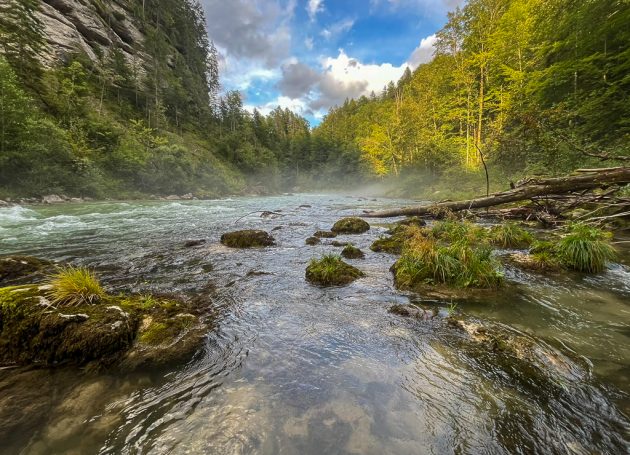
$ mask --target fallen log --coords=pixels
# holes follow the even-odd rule
[[[543,196],[565,194],[577,191],[591,190],[617,184],[630,184],[630,166],[598,170],[562,177],[538,179],[528,179],[525,184],[518,185],[513,189],[507,191],[496,193],[486,197],[462,201],[448,202],[378,211],[367,212],[362,216],[380,218],[403,216],[418,216],[429,215],[442,210],[458,211],[498,206],[503,204],[517,202]]]

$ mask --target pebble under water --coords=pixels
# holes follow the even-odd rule
[[[326,252],[341,252],[326,239],[318,246],[307,246],[303,241],[317,230],[328,230],[337,219],[363,210],[406,205],[409,201],[324,195],[295,195],[206,201],[148,202],[112,202],[0,208],[0,254],[23,254],[95,268],[109,292],[210,294],[218,317],[202,351],[187,363],[160,372],[83,374],[74,369],[0,368],[0,394],[10,394],[22,411],[15,416],[0,415],[11,431],[0,434],[0,453],[13,454],[450,454],[554,453],[561,454],[622,453],[630,452],[630,267],[622,262],[595,276],[540,276],[507,267],[508,292],[468,302],[435,301],[395,290],[389,269],[396,257],[369,251],[370,244],[387,230],[374,219],[367,234],[337,237],[341,241],[350,241],[367,253],[365,259],[349,260],[367,275],[346,287],[321,288],[307,284],[303,275],[309,260]],[[493,323],[569,355],[583,375],[542,381],[524,364],[506,363],[494,353],[462,344],[461,335],[443,321],[452,309],[459,315]],[[232,250],[218,243],[222,232],[248,228],[269,230],[279,243],[275,247],[251,250]],[[392,304],[413,302],[437,315],[422,322],[387,313]],[[187,249],[183,244],[190,239],[207,239],[203,245]],[[280,212],[262,219],[260,211]]]

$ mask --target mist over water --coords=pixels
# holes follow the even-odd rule
[[[350,241],[367,253],[365,260],[350,261],[367,275],[345,288],[320,288],[307,284],[303,274],[310,258],[338,250],[327,243],[309,247],[303,241],[317,230],[328,230],[337,219],[366,210],[406,205],[411,201],[322,194],[177,202],[99,203],[0,209],[0,254],[21,253],[95,268],[110,292],[211,294],[217,321],[202,350],[189,363],[164,370],[122,375],[111,372],[95,375],[77,374],[76,370],[0,370],[0,389],[38,404],[38,411],[0,444],[0,453],[48,454],[52,453],[151,454],[208,453],[323,454],[514,453],[623,453],[628,451],[630,374],[630,268],[619,264],[594,277],[535,275],[507,268],[508,291],[481,301],[460,302],[455,309],[459,314],[498,324],[575,358],[575,377],[546,382],[528,374],[527,366],[505,366],[494,352],[470,349],[444,320],[451,302],[430,300],[395,290],[389,269],[396,257],[369,251],[369,245],[387,229],[374,219],[369,233],[336,239]],[[279,246],[258,250],[231,250],[218,243],[221,233],[246,227],[271,231]],[[425,321],[408,320],[387,312],[391,304],[412,301],[435,312],[436,317]],[[199,248],[184,248],[185,239],[204,239],[208,242]],[[262,209],[282,214],[271,218],[259,217]]]

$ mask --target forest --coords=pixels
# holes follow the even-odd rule
[[[43,66],[41,57],[48,49],[37,14],[38,0],[25,0],[0,6],[0,197],[62,193],[75,196],[131,198],[144,196],[193,193],[201,197],[242,192],[254,189],[267,192],[380,183],[399,189],[392,194],[435,197],[484,193],[486,169],[492,190],[505,189],[511,182],[530,175],[555,175],[628,156],[630,124],[630,9],[627,0],[472,0],[449,14],[448,22],[437,34],[435,58],[382,89],[382,93],[351,99],[329,111],[320,125],[312,129],[303,116],[278,107],[268,115],[246,112],[239,91],[221,92],[216,49],[207,35],[202,7],[195,1],[133,1],[132,15],[146,38],[137,53],[139,61],[130,63],[118,47],[111,46],[94,61],[78,51],[56,66]],[[102,14],[116,20],[116,14],[103,10]]]
[[[436,188],[452,186],[455,181],[463,193],[485,193],[484,161],[490,171],[490,181],[493,189],[506,189],[509,183],[528,175],[558,175],[580,167],[599,166],[602,161],[616,162],[615,157],[629,157],[630,104],[630,4],[622,0],[473,0],[449,14],[448,24],[438,32],[435,58],[412,72],[408,70],[397,83],[390,83],[381,93],[346,102],[329,113],[313,134],[337,145],[333,155],[345,156],[361,172],[381,177],[395,176],[416,196],[420,185],[428,183]]]

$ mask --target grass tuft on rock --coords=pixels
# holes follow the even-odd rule
[[[52,303],[61,306],[76,306],[84,304],[94,304],[100,301],[106,294],[100,283],[92,271],[83,267],[76,267],[68,266],[51,275],[47,283],[51,288],[48,293]]]
[[[503,248],[525,248],[530,246],[534,240],[534,238],[531,233],[516,224],[512,222],[504,222],[504,223],[491,227],[489,233],[489,238],[492,243]]]
[[[415,236],[406,242],[401,258],[392,267],[397,287],[413,289],[425,285],[443,285],[459,288],[497,288],[503,283],[503,275],[499,263],[492,255],[492,250],[487,243],[473,241],[482,234],[468,223],[451,222],[447,221],[439,225],[437,231],[428,236]],[[445,238],[456,240],[451,243],[441,240]]]
[[[345,285],[365,275],[360,270],[346,263],[338,255],[325,255],[318,259],[312,259],[306,270],[306,280],[311,283],[326,286]]]
[[[569,268],[577,271],[589,273],[597,273],[603,271],[608,262],[614,260],[617,256],[615,249],[611,244],[612,234],[597,228],[581,223],[575,223],[568,226],[568,234],[563,237],[556,247],[557,254],[561,261]]]

